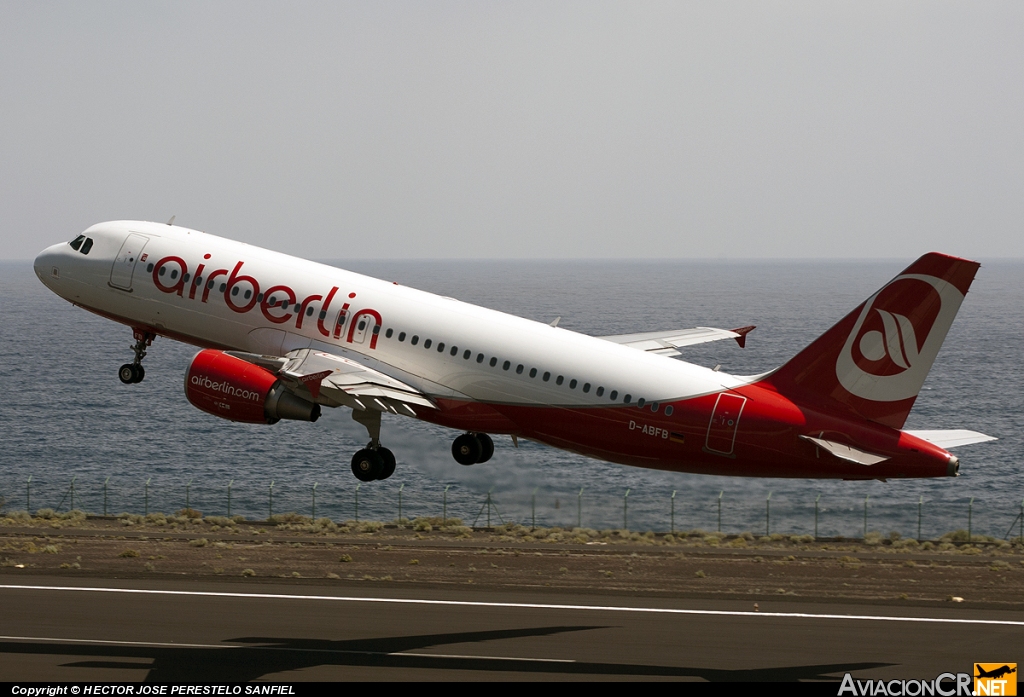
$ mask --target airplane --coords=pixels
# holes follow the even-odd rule
[[[461,431],[452,444],[453,459],[464,466],[487,462],[494,453],[492,434],[527,439],[614,463],[647,468],[720,475],[861,480],[959,475],[959,460],[948,449],[995,439],[972,430],[902,430],[909,413],[980,264],[936,253],[925,254],[780,368],[754,376],[736,376],[675,359],[687,345],[734,338],[742,349],[752,325],[729,330],[704,327],[596,337],[537,322],[175,225],[170,222],[115,221],[94,225],[72,240],[47,247],[33,262],[41,283],[68,302],[133,329],[135,358],[117,371],[123,384],[141,383],[145,375],[142,362],[155,337],[161,336],[199,346],[183,377],[187,401],[209,414],[235,422],[272,424],[282,419],[316,422],[323,407],[347,407],[368,432],[369,443],[352,456],[351,471],[361,481],[383,480],[395,473],[396,456],[381,443],[382,414],[407,416]]]

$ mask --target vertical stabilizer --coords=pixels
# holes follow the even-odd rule
[[[925,254],[764,381],[795,401],[844,407],[870,420],[895,428],[902,428],[962,302],[981,264],[936,253]]]

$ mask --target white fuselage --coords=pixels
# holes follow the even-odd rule
[[[95,225],[83,233],[94,241],[87,256],[62,243],[45,250],[36,260],[36,274],[53,292],[78,305],[131,326],[148,327],[159,333],[199,345],[275,355],[306,347],[356,353],[370,365],[381,365],[430,396],[496,404],[588,407],[615,406],[632,401],[662,402],[718,392],[748,382],[729,375],[582,334],[181,227],[146,222],[120,221]]]

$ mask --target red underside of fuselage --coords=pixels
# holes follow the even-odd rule
[[[656,413],[648,407],[572,407],[487,404],[438,398],[439,410],[417,410],[421,419],[460,430],[512,434],[607,461],[654,469],[734,476],[808,478],[869,479],[949,476],[950,455],[939,447],[905,433],[846,414],[829,413],[800,406],[765,384],[753,384],[724,393],[743,407],[735,426],[722,417],[718,393],[660,404]],[[889,458],[882,462],[868,466],[841,459],[799,436],[804,434],[849,445],[864,451]],[[668,404],[672,406],[672,416],[664,415]]]

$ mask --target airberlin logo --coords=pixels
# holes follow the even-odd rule
[[[197,266],[193,275],[184,259],[177,256],[165,256],[152,265],[152,277],[156,288],[165,293],[189,299],[207,303],[211,294],[222,295],[227,306],[236,313],[248,313],[257,307],[266,319],[275,324],[283,324],[294,320],[295,329],[302,329],[304,320],[315,317],[317,331],[325,337],[341,338],[347,325],[346,342],[362,342],[368,332],[370,336],[369,348],[376,349],[378,335],[373,331],[383,323],[380,313],[370,308],[351,310],[351,303],[356,297],[356,292],[350,292],[338,311],[331,327],[327,320],[332,304],[337,304],[338,287],[333,287],[325,294],[312,294],[300,299],[293,289],[285,285],[273,285],[261,293],[261,285],[255,277],[242,273],[244,262],[238,261],[231,270],[223,269],[208,270],[205,262],[211,258],[211,254],[204,254],[204,262]]]
[[[192,385],[241,399],[257,402],[263,397],[255,391],[237,388],[226,381],[216,382],[205,376],[193,375],[190,380]]]
[[[835,371],[841,385],[853,395],[874,401],[889,402],[912,398],[918,393],[963,299],[963,295],[952,285],[934,276],[909,274],[897,278],[866,301],[838,357]]]

